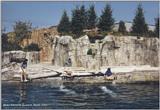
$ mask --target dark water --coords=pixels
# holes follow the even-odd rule
[[[114,84],[116,85],[110,84],[62,84],[57,84],[45,82],[25,83],[27,84],[21,83],[16,83],[2,82],[2,108],[20,108],[18,109],[27,108],[31,108],[52,109],[76,109],[74,108],[81,109],[83,108],[88,109],[102,109],[113,108],[111,109],[118,108],[123,108],[127,109],[132,108],[137,109],[135,108],[144,109],[149,108],[158,109],[159,107],[159,85],[157,84]]]

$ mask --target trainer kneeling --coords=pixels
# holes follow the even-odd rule
[[[107,80],[114,80],[115,78],[112,72],[111,73],[111,68],[108,68],[104,75]]]

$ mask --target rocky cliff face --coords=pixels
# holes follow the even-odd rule
[[[51,62],[53,58],[53,53],[54,55],[53,51],[54,52],[52,47],[52,43],[47,41],[49,41],[49,39],[46,39],[44,35],[45,35],[45,33],[52,35],[54,38],[54,35],[58,35],[58,33],[56,27],[51,27],[53,28],[46,28],[34,30],[32,31],[31,38],[28,39],[24,39],[21,44],[23,47],[32,43],[34,43],[38,44],[41,49],[40,54],[40,62]]]
[[[58,36],[58,33],[55,27],[51,28],[47,28],[35,30],[33,31],[30,39],[24,39],[21,46],[25,46],[32,43],[37,43],[41,49],[40,54],[40,62],[54,62],[52,63],[58,66],[73,66],[84,67],[93,69],[97,69],[102,66],[113,66],[140,65],[144,65],[159,66],[159,61],[158,56],[159,48],[158,50],[159,44],[159,39],[157,38],[146,38],[142,37],[138,39],[134,36],[105,36],[105,38],[101,40],[96,40],[96,42],[94,43],[90,43],[90,41],[87,35],[84,36],[78,39],[73,39],[72,36]],[[90,49],[92,50],[92,54],[87,54]],[[45,38],[45,33],[47,33],[48,38]]]
[[[54,45],[54,64],[60,66],[76,66],[83,67],[91,69],[97,69],[102,66],[118,66],[139,65],[144,65],[159,66],[158,51],[159,43],[159,39],[155,38],[146,38],[142,37],[138,39],[134,36],[107,36],[103,39],[101,41],[97,39],[95,43],[90,43],[89,39],[87,35],[84,36],[78,39],[74,39],[73,40],[71,36],[65,36],[57,37],[56,43]],[[87,53],[90,48],[92,50],[92,54],[88,55]]]

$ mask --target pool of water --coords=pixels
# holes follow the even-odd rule
[[[21,108],[29,109],[33,108],[37,109],[41,108],[42,109],[111,109],[119,108],[118,109],[124,108],[127,109],[131,108],[136,109],[136,108],[143,109],[151,108],[156,109],[160,108],[159,107],[159,85],[157,84],[55,84],[50,82],[50,83],[45,81],[45,82],[24,83],[2,82],[2,107],[3,109],[16,108],[23,109]]]

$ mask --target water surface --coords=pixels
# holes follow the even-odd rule
[[[2,108],[32,108],[53,109],[73,109],[77,108],[81,109],[85,108],[86,109],[107,109],[111,108],[112,109],[116,108],[120,109],[123,108],[127,109],[132,108],[137,109],[135,108],[144,109],[150,108],[157,109],[159,108],[159,85],[157,84],[103,84],[56,84],[49,82],[44,82],[24,83],[2,82]]]

